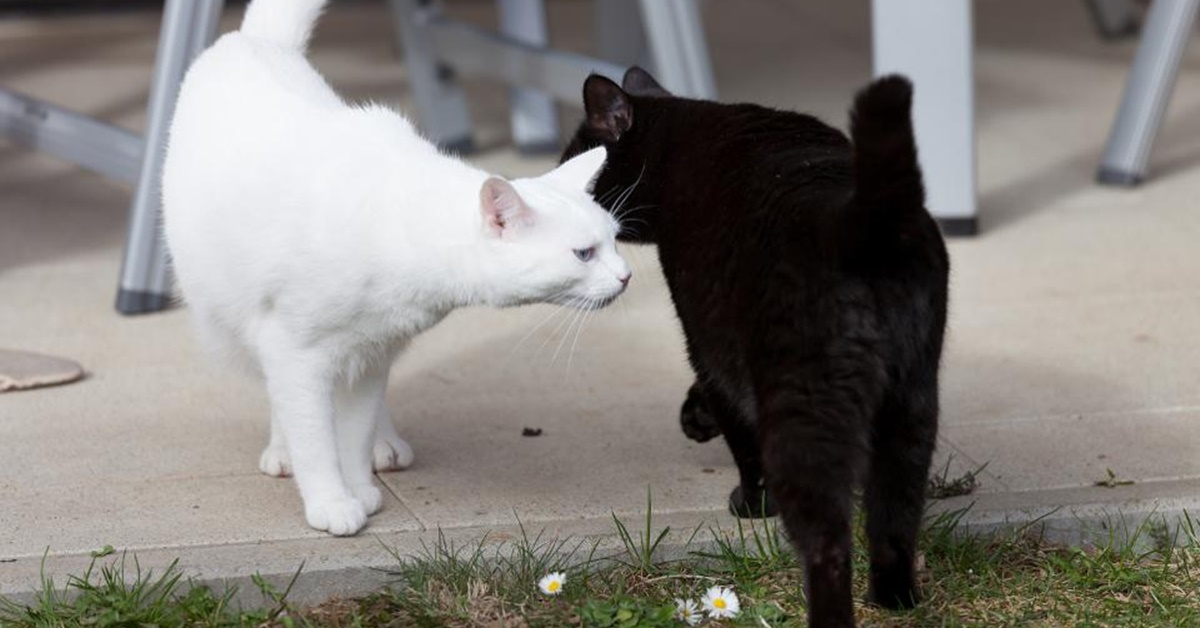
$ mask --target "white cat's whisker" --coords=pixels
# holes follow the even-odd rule
[[[572,297],[556,309],[556,314],[561,314],[564,316],[555,327],[543,340],[535,352],[535,357],[541,354],[541,352],[548,344],[559,332],[567,322],[571,320],[572,316],[571,308],[578,302],[579,297]]]
[[[578,307],[575,314],[571,319],[571,323],[567,327],[558,344],[551,360],[551,365],[555,364],[560,353],[567,340],[571,335],[572,329],[583,317],[587,310],[583,307]],[[588,299],[585,297],[576,302],[582,306],[586,305]]]
[[[563,312],[562,307],[554,307],[550,313],[528,331],[510,350],[508,354],[510,356],[514,353],[540,329],[544,326],[551,320]],[[551,299],[561,296],[562,291]]]
[[[631,316],[629,308],[625,303],[626,299],[617,299],[619,304],[618,308],[621,313],[623,324],[627,326],[630,322],[630,318]]]
[[[619,212],[623,206],[628,200],[641,181],[645,171],[646,166],[644,164],[637,178],[625,191],[618,199],[614,206],[612,212]]]
[[[649,223],[644,219],[630,216],[630,214],[636,211],[644,209],[650,209],[656,207],[653,205],[642,205],[623,209],[620,215],[615,217],[618,223],[623,226],[627,223],[633,222],[648,226]]]
[[[612,207],[607,210],[610,214],[615,215],[619,212],[624,201],[624,197],[631,192],[636,184],[636,182],[624,187],[615,187],[604,194],[598,199],[598,203],[602,205],[615,198],[616,200]]]
[[[596,199],[599,204],[603,205],[604,202],[613,198],[620,188],[613,188],[608,191],[604,193]]]
[[[636,182],[628,187],[618,198],[612,210],[613,215],[619,215],[623,210],[624,203],[629,199],[636,187],[637,183]]]
[[[631,212],[642,209],[647,209],[655,206],[651,204],[646,204],[630,207],[622,207],[618,213],[615,209],[614,212],[614,218],[619,221],[624,221]]]
[[[583,328],[586,324],[589,318],[597,311],[595,307],[599,300],[592,297],[585,311],[585,315],[576,330],[576,334],[571,347],[568,353],[566,373],[569,374],[573,360],[573,356],[577,347]]]

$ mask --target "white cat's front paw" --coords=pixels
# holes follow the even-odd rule
[[[260,457],[259,468],[261,472],[269,476],[276,477],[287,477],[292,474],[290,458],[285,447],[268,445],[263,451]]]
[[[396,471],[406,469],[412,464],[414,456],[411,448],[407,442],[397,436],[386,436],[377,438],[373,450],[373,467],[375,471]]]
[[[368,514],[363,505],[356,497],[346,497],[323,500],[315,500],[306,506],[306,518],[309,525],[315,529],[326,531],[333,535],[342,536],[354,535],[365,526]]]
[[[380,510],[382,503],[382,494],[381,490],[373,485],[363,485],[350,487],[350,491],[356,500],[360,502],[365,510],[368,516],[374,514]]]

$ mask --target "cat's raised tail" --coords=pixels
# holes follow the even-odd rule
[[[924,213],[924,191],[911,119],[912,83],[900,75],[888,75],[875,80],[857,95],[851,115],[851,137],[855,150],[856,204],[879,227]]]
[[[271,42],[285,48],[302,52],[306,49],[315,24],[328,0],[253,0],[247,9],[240,30],[242,34]]]

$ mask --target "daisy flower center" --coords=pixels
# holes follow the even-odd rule
[[[713,606],[718,609],[726,609],[726,602],[723,598],[718,598],[713,601]]]
[[[546,588],[551,592],[557,592],[562,584],[556,580],[548,583]]]

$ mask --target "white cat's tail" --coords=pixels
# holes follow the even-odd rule
[[[282,47],[302,52],[306,49],[315,24],[328,0],[253,0],[247,9],[240,30],[244,35],[269,41]]]

